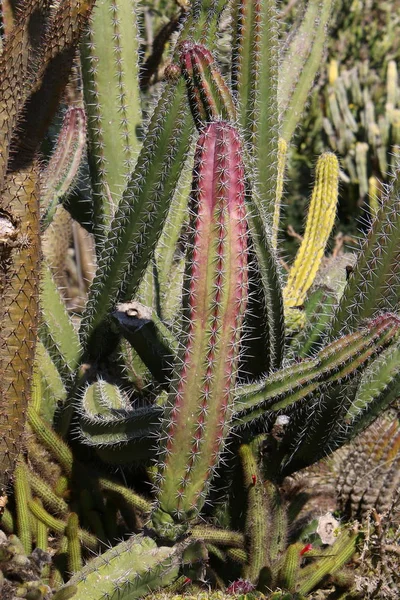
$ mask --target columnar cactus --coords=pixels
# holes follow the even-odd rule
[[[247,226],[245,208],[245,177],[240,140],[237,132],[232,126],[222,121],[218,121],[204,127],[197,143],[192,196],[189,208],[191,212],[190,234],[191,238],[184,287],[184,310],[185,344],[171,380],[171,397],[165,415],[163,456],[158,475],[160,486],[157,511],[151,517],[157,531],[163,536],[176,538],[181,532],[179,527],[173,530],[174,521],[186,530],[191,519],[196,518],[204,503],[209,483],[224,446],[232,405],[232,390],[236,376],[241,325],[247,300]],[[168,525],[173,529],[169,534]]]
[[[304,240],[286,282],[279,263],[279,218],[287,149],[320,61],[332,2],[310,0],[302,22],[279,56],[277,11],[274,0],[234,1],[229,7],[232,36],[228,68],[220,69],[215,49],[224,0],[195,0],[190,7],[184,1],[162,34],[170,49],[167,81],[141,130],[137,60],[137,27],[130,0],[97,3],[77,60],[76,51],[93,4],[70,1],[52,5],[39,0],[27,0],[11,24],[6,20],[0,88],[0,187],[0,270],[1,274],[0,329],[0,487],[9,493],[9,504],[1,496],[1,526],[11,537],[0,541],[0,568],[15,578],[5,583],[18,597],[63,600],[135,599],[161,587],[167,595],[204,590],[204,583],[235,593],[272,594],[272,598],[303,597],[325,583],[352,595],[353,580],[344,569],[362,539],[362,528],[353,523],[339,526],[333,544],[327,547],[315,523],[305,524],[298,516],[304,497],[299,493],[285,494],[282,481],[353,438],[397,399],[399,387],[398,244],[397,184],[389,191],[352,273],[339,265],[342,283],[331,290],[317,277],[335,217],[339,168],[334,154],[320,157]],[[70,224],[75,218],[93,234],[97,264],[81,319],[69,313],[57,281],[51,245],[66,253],[54,232],[64,217]],[[46,166],[42,141],[61,100],[63,106],[55,149]],[[397,425],[386,429],[379,447],[381,457],[393,457],[398,448]],[[47,585],[32,584],[32,562],[37,562]],[[389,491],[396,482],[392,469],[381,470]],[[304,311],[304,328],[294,327],[290,316]],[[51,539],[53,559],[43,567],[41,560]],[[82,176],[73,194],[70,186],[80,172]],[[15,577],[16,562],[27,568]],[[88,551],[100,553],[87,563]],[[45,241],[41,265],[40,236]],[[153,63],[161,60],[158,46]],[[177,38],[165,39],[178,28]]]

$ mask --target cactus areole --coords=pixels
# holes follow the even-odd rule
[[[163,436],[162,461],[159,466],[159,486],[158,504],[152,516],[152,524],[160,536],[175,539],[184,532],[190,519],[195,518],[203,505],[210,482],[225,442],[230,418],[231,394],[235,379],[239,345],[239,337],[247,296],[247,225],[245,211],[245,178],[239,136],[235,128],[223,121],[206,124],[198,140],[193,175],[193,188],[191,200],[191,243],[188,255],[184,291],[184,303],[186,330],[186,342],[175,369]]]

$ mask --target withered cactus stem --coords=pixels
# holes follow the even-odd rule
[[[226,438],[231,408],[231,392],[234,384],[239,345],[238,341],[247,295],[247,228],[245,208],[245,178],[240,139],[234,127],[222,121],[206,125],[199,139],[196,152],[191,203],[191,241],[184,292],[185,298],[186,343],[175,370],[164,429],[163,461],[159,469],[160,485],[157,508],[152,517],[153,526],[163,536],[175,538],[180,534],[179,522],[185,529],[203,506],[207,490]]]
[[[21,448],[25,423],[25,415],[30,393],[39,311],[38,301],[40,264],[39,212],[39,166],[35,163],[23,171],[8,174],[2,198],[0,213],[0,329],[1,333],[0,350],[0,426],[2,434],[0,438],[0,486],[7,484],[8,479],[13,470],[15,461]]]

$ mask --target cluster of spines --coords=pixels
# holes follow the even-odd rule
[[[160,510],[179,518],[195,516],[204,503],[204,490],[208,486],[226,437],[231,401],[230,395],[234,379],[238,354],[238,336],[246,302],[247,277],[246,272],[247,244],[247,228],[244,203],[244,173],[239,136],[232,126],[221,120],[205,126],[198,142],[195,160],[192,204],[192,244],[187,261],[185,320],[187,324],[186,343],[181,360],[173,377],[172,386],[175,390],[171,396],[165,427],[164,463],[160,469],[161,481],[158,499]]]

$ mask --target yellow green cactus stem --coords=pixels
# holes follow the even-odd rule
[[[324,255],[325,249],[334,224],[338,197],[339,165],[337,157],[332,153],[323,153],[317,162],[314,188],[308,213],[304,237],[296,256],[295,261],[290,271],[286,285],[283,291],[286,321],[288,329],[295,329],[302,324],[301,313],[298,309],[302,307],[307,293],[314,281]]]
[[[0,206],[0,330],[1,334],[0,353],[0,429],[2,433],[0,437],[0,487],[7,483],[22,445],[27,405],[30,398],[35,346],[39,311],[38,300],[40,248],[39,229],[39,175],[37,163],[25,169],[8,175]]]
[[[276,193],[273,217],[272,230],[272,247],[276,250],[278,241],[278,237],[280,216],[281,204],[283,192],[285,170],[288,148],[287,142],[281,137],[278,142],[278,157],[277,172]]]
[[[231,392],[235,380],[239,347],[238,342],[247,296],[247,227],[245,209],[245,178],[240,139],[234,127],[222,120],[205,126],[197,144],[191,203],[191,244],[188,256],[184,289],[186,341],[175,368],[162,436],[164,440],[161,462],[158,473],[159,488],[158,504],[151,518],[153,526],[161,537],[176,538],[183,533],[202,508],[213,473],[224,445],[231,413]]]

